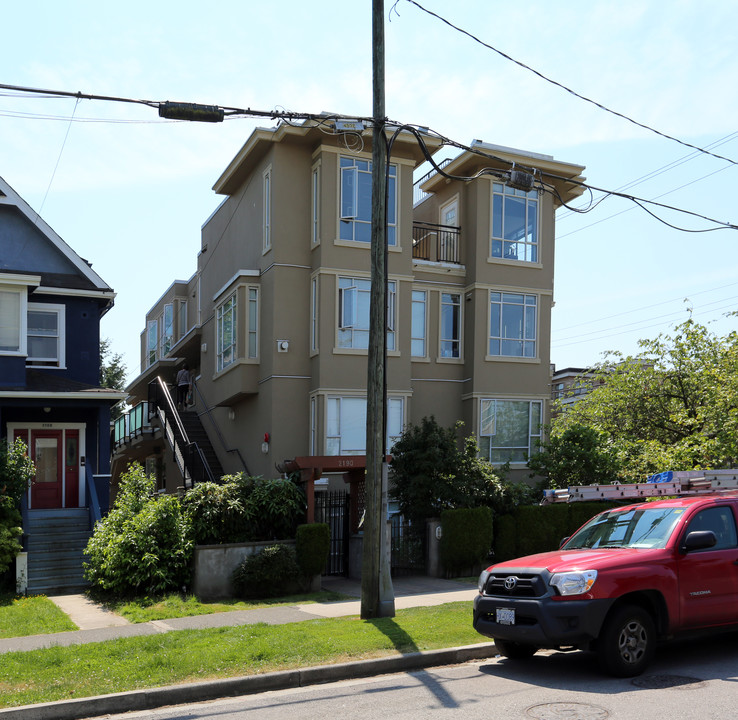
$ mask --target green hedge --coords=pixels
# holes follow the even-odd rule
[[[456,576],[474,571],[487,560],[492,546],[493,534],[493,514],[491,508],[485,507],[444,510],[441,514],[442,533],[439,550],[441,562],[447,575]]]
[[[495,522],[494,561],[498,562],[527,555],[554,550],[560,546],[561,540],[570,535],[596,514],[617,505],[611,502],[577,502],[534,506],[519,506],[512,514],[499,517]]]
[[[330,527],[324,523],[300,524],[296,531],[296,559],[301,573],[308,578],[321,573],[325,568],[330,548]]]

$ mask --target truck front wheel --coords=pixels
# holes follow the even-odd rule
[[[513,641],[497,639],[495,637],[494,642],[496,647],[500,654],[511,659],[526,659],[533,656],[538,649],[536,646],[519,643]]]
[[[655,649],[655,626],[651,615],[641,607],[634,605],[620,607],[607,618],[597,643],[598,658],[603,671],[618,677],[631,677],[641,674],[652,659]]]

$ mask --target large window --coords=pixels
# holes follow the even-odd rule
[[[234,292],[225,302],[218,306],[216,313],[217,325],[216,324],[217,360],[217,370],[220,371],[232,364],[236,358],[236,347],[237,335],[236,331],[237,303],[236,295]]]
[[[415,357],[426,357],[427,353],[426,343],[427,327],[427,295],[426,291],[419,291],[413,290],[411,304],[411,355]]]
[[[339,313],[338,348],[368,349],[369,336],[370,302],[371,283],[370,279],[339,277]],[[395,281],[388,281],[387,321],[387,350],[395,350],[395,327],[396,305],[395,301],[396,285]]]
[[[311,243],[314,245],[319,243],[320,239],[320,165],[315,165],[312,170],[312,179],[311,228]]]
[[[501,183],[492,183],[492,224],[491,257],[538,263],[538,194],[537,190],[525,191],[511,188]]]
[[[263,251],[266,252],[272,247],[271,226],[271,166],[263,173]]]
[[[340,455],[363,455],[366,451],[366,426],[367,420],[366,399],[362,397],[326,397],[326,427],[325,454],[333,456]],[[401,436],[403,424],[404,404],[403,398],[388,398],[387,413],[387,447],[389,451]]]
[[[160,323],[160,357],[163,358],[169,353],[173,345],[174,339],[174,316],[172,304],[165,304]]]
[[[248,339],[247,358],[254,359],[258,357],[258,321],[259,315],[258,294],[258,288],[252,287],[248,289]]]
[[[441,293],[441,337],[440,354],[442,358],[461,358],[461,296],[457,293]]]
[[[340,240],[371,243],[372,162],[358,158],[341,156],[340,161],[340,178],[341,186],[340,209]],[[387,217],[387,244],[394,247],[397,243],[397,228],[396,181],[397,165],[389,164]]]
[[[151,366],[157,361],[158,353],[158,320],[152,320],[147,324],[146,353],[147,367]]]
[[[319,328],[319,299],[318,290],[319,292],[318,278],[314,277],[311,281],[311,308],[310,333],[311,351],[317,351],[319,347],[319,338],[318,334]]]
[[[480,434],[480,453],[486,459],[495,464],[514,463],[524,463],[532,453],[536,452],[540,440],[542,416],[542,402],[538,401],[483,399],[481,403]]]
[[[64,306],[30,303],[28,307],[27,320],[27,362],[31,365],[51,367],[61,367],[65,366],[64,351]]]
[[[490,292],[490,323],[489,354],[493,356],[507,356],[533,358],[536,354],[537,300],[537,296],[519,293],[497,292]]]
[[[23,291],[11,289],[0,289],[0,353],[20,353],[22,348],[23,331],[22,322],[22,309],[26,291],[24,287]]]

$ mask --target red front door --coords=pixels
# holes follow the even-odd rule
[[[31,430],[31,440],[30,455],[36,467],[36,474],[31,491],[31,509],[62,508],[63,471],[64,467],[62,454],[63,434],[61,430]]]

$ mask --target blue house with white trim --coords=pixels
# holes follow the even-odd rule
[[[16,562],[18,590],[42,594],[76,590],[84,584],[82,572],[83,550],[95,521],[107,512],[109,496],[110,452],[110,409],[125,393],[100,387],[100,319],[114,305],[114,291],[30,207],[1,177],[0,182],[0,437],[12,441],[22,438],[36,467],[36,477],[22,503],[24,552]]]

